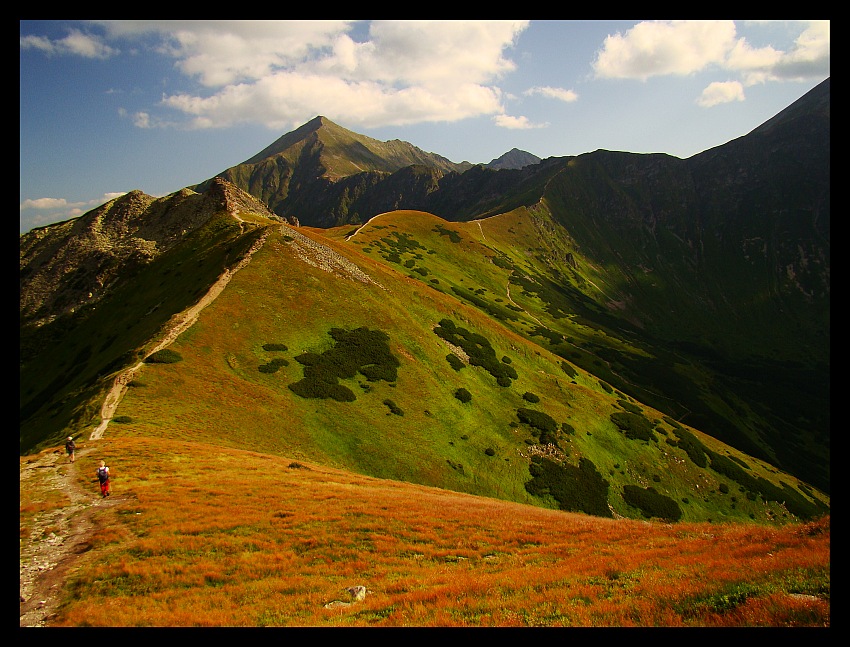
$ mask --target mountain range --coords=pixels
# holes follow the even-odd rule
[[[830,136],[828,80],[749,134],[689,158],[601,150],[545,160],[515,149],[487,165],[456,163],[398,140],[382,142],[351,132],[319,115],[247,160],[161,199],[133,191],[74,219],[21,235],[20,449],[23,456],[109,423],[108,435],[188,440],[307,460],[363,474],[593,515],[676,520],[778,521],[819,516],[829,509],[830,389]],[[102,409],[117,384],[122,396],[115,412]],[[189,312],[193,325],[170,337]]]

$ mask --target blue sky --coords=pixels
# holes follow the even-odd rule
[[[320,114],[346,128],[382,141],[400,139],[458,162],[486,163],[515,147],[542,157],[577,155],[599,149],[667,153],[683,159],[746,134],[805,94],[830,75],[830,21],[371,21],[20,21],[20,231],[78,216],[134,188],[159,197],[200,182],[253,156],[281,136]]]

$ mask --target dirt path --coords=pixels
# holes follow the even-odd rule
[[[204,296],[193,306],[172,318],[168,331],[163,340],[153,348],[149,355],[167,347],[181,334],[195,323],[201,311],[216,299],[227,285],[235,273],[247,265],[254,253],[263,246],[269,234],[265,232],[252,246],[241,261],[231,269],[226,269]],[[89,439],[94,441],[100,439],[112,418],[117,407],[127,390],[127,386],[133,379],[138,370],[144,365],[143,361],[119,374],[115,379],[113,386],[105,398],[101,411],[101,422],[92,432]]]
[[[91,452],[91,447],[77,451],[77,462],[71,464],[63,450],[46,452],[29,461],[21,463],[20,479],[21,489],[27,488],[38,493],[59,490],[68,496],[69,504],[37,514],[28,537],[20,536],[20,627],[45,627],[55,615],[68,572],[78,557],[92,548],[91,538],[95,527],[93,518],[103,508],[120,505],[123,497],[119,494],[102,499],[97,484],[93,483],[91,489],[84,491],[77,480],[79,458]]]
[[[60,491],[68,497],[69,503],[37,514],[28,537],[20,537],[20,627],[45,627],[55,615],[68,572],[80,555],[92,548],[91,538],[95,529],[94,516],[105,507],[119,505],[124,497],[119,494],[102,499],[95,483],[90,491],[83,491],[77,480],[78,462],[70,463],[63,450],[54,450],[20,462],[20,488],[34,494],[37,501],[42,491],[47,501],[48,492]],[[151,352],[165,348],[196,321],[201,311],[218,297],[235,273],[249,262],[253,254],[262,247],[268,236],[267,231],[250,249],[237,265],[225,271],[203,297],[193,306],[173,318],[164,338]],[[102,405],[101,422],[88,439],[95,442],[102,437],[129,384],[144,362],[140,362],[117,376]],[[77,459],[91,452],[93,447],[78,449]]]

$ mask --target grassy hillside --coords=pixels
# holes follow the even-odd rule
[[[215,281],[225,268],[235,263],[257,238],[262,229],[241,224],[228,215],[219,214],[166,253],[132,272],[128,269],[125,282],[96,305],[87,305],[42,327],[22,326],[20,344],[20,447],[22,453],[50,446],[70,434],[79,435],[92,423],[96,426],[104,395],[118,371],[136,363],[144,354],[145,346],[164,329],[173,315],[195,303]]]
[[[95,533],[72,567],[64,600],[50,626],[129,627],[411,627],[622,627],[626,626],[741,627],[830,626],[830,519],[779,528],[753,524],[659,523],[598,518],[371,477],[287,456],[229,448],[220,428],[194,441],[122,433],[81,445],[83,453],[73,466],[63,461],[54,469],[92,497]],[[64,505],[47,481],[49,469],[36,469],[21,490],[21,538],[30,536],[36,516]],[[113,493],[107,506],[93,502],[100,492],[92,477],[99,458],[105,458],[113,473]],[[366,596],[357,602],[346,589],[362,586]],[[21,458],[22,469],[40,456]]]
[[[181,361],[148,365],[136,376],[106,433],[111,438],[143,437],[202,442],[305,460],[361,474],[535,505],[602,515],[687,521],[728,520],[784,523],[825,513],[829,499],[788,475],[643,404],[534,341],[551,302],[508,280],[518,268],[542,251],[531,247],[535,224],[525,211],[483,222],[449,223],[422,212],[397,212],[379,216],[360,229],[310,230],[278,229],[193,326],[170,347]],[[587,339],[605,335],[604,329],[590,329],[578,317],[570,332]],[[641,353],[641,349],[624,347],[622,352]]]

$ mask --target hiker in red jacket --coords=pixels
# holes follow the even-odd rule
[[[109,467],[105,466],[105,461],[101,460],[100,462],[100,466],[97,471],[97,476],[100,483],[102,497],[104,498],[110,495],[110,482]]]

